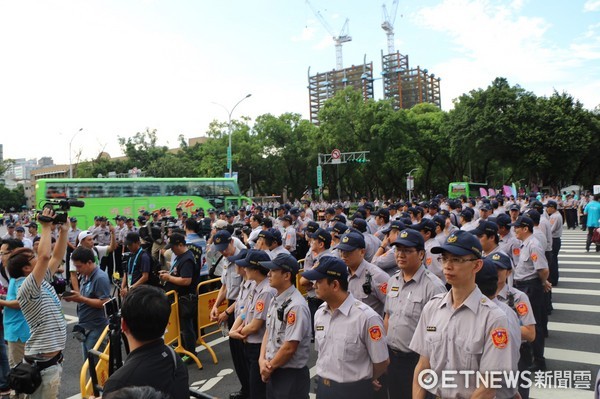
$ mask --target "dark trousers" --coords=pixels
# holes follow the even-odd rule
[[[549,277],[548,279],[553,286],[557,286],[559,279],[559,272],[558,255],[561,248],[562,242],[560,237],[552,239],[552,262],[548,261],[549,267]]]
[[[260,350],[261,344],[244,343],[244,348],[246,360],[248,364],[249,374],[249,379],[250,399],[266,399],[266,384],[262,382],[258,360],[260,355]]]
[[[245,396],[249,396],[250,389],[249,388],[249,372],[248,363],[245,357],[244,350],[244,345],[243,341],[235,339],[229,339],[229,345],[235,370],[241,385],[240,392]],[[228,318],[228,324],[230,330],[233,325],[235,318],[233,311]],[[229,300],[229,306],[236,301]]]
[[[586,214],[582,214],[580,218],[580,222],[582,230],[584,230],[584,232],[587,228],[587,216]]]
[[[407,353],[394,350],[390,348],[389,351],[390,359],[390,363],[387,370],[387,384],[389,396],[390,399],[400,398],[398,399],[412,398],[412,387],[414,371],[419,359],[419,354],[413,352]]]
[[[372,399],[374,395],[374,392],[371,380],[369,379],[348,383],[339,383],[318,377],[316,399]]]
[[[196,331],[197,331],[194,327],[194,319],[197,319],[197,296],[193,295],[181,295],[178,300],[179,300],[180,333],[182,344],[185,349],[195,355],[196,342],[197,340]]]
[[[520,351],[520,356],[518,364],[518,370],[522,372],[529,369],[533,362],[530,343],[526,342],[521,344]],[[529,388],[524,388],[521,386],[526,384],[524,380],[521,376],[519,379],[519,386],[518,391],[522,399],[529,399]]]
[[[568,229],[575,229],[577,222],[577,210],[573,208],[571,208],[565,210],[566,221],[567,223]]]
[[[281,368],[276,370],[272,373],[271,377],[267,383],[266,391],[267,393],[267,399],[308,399],[310,388],[310,379],[309,370],[306,366],[300,369],[288,368]]]
[[[588,227],[588,232],[586,240],[586,250],[589,251],[591,247],[593,234],[596,227]],[[598,252],[598,248],[600,247],[598,244],[594,244],[596,245],[596,249]]]
[[[535,340],[531,344],[533,352],[534,361],[540,361],[544,360],[545,333],[543,328],[543,324],[546,314],[544,300],[544,291],[540,279],[536,278],[532,280],[522,281],[515,281],[514,286],[525,293],[528,297],[530,301],[532,309],[536,322],[535,326],[536,334]],[[537,322],[539,320],[543,322]]]

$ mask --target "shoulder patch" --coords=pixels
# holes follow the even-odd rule
[[[504,328],[497,328],[492,331],[491,336],[492,342],[494,346],[500,349],[501,349],[505,348],[508,344],[508,337],[507,330]]]
[[[262,300],[258,300],[255,306],[256,313],[257,312],[262,312],[264,309],[264,301]]]
[[[515,256],[519,256],[520,254],[520,248],[513,248],[513,255]]]
[[[294,311],[290,311],[287,316],[287,324],[290,325],[290,326],[295,324],[296,318],[296,312]]]
[[[426,261],[426,265],[429,266],[430,266],[432,262],[432,258],[431,257],[427,257]]]
[[[369,335],[372,341],[379,341],[382,337],[382,332],[380,326],[376,325],[375,326],[371,326],[368,331],[369,331]]]
[[[524,302],[520,302],[515,306],[516,312],[517,310],[518,315],[523,316],[527,314],[528,312],[528,307],[526,303]]]
[[[379,287],[380,292],[384,294],[385,296],[387,293],[387,282],[382,284]]]
[[[537,253],[532,253],[531,256],[531,258],[533,262],[537,262],[538,258],[538,257]]]

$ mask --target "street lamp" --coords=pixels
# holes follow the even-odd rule
[[[72,137],[69,143],[69,178],[73,179],[72,157],[71,159],[72,153],[71,148],[73,140],[83,129],[84,128],[80,128]]]
[[[409,203],[412,202],[412,192],[414,188],[414,183],[412,173],[417,170],[419,169],[417,168],[413,168],[412,170],[407,173],[407,188],[409,192]]]
[[[228,139],[227,158],[227,162],[229,173],[229,177],[232,178],[232,128],[231,123],[232,115],[235,109],[241,102],[253,95],[249,93],[244,97],[237,102],[230,111],[224,105],[214,102],[212,103],[222,107],[228,114],[228,134],[229,138]]]

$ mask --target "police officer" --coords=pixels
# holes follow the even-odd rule
[[[545,307],[544,292],[551,290],[551,285],[548,279],[549,273],[547,261],[544,254],[544,249],[537,239],[533,235],[533,222],[529,217],[520,216],[515,223],[511,224],[514,227],[516,236],[522,243],[520,250],[519,261],[515,268],[514,279],[514,286],[524,292],[529,298],[534,316],[536,321],[536,337],[532,344],[534,361],[532,369],[537,370],[544,370],[546,366],[544,356],[544,352],[545,336],[543,328],[547,316]]]
[[[484,258],[482,268],[476,273],[476,283],[482,294],[495,303],[504,313],[507,317],[509,342],[512,342],[510,353],[511,366],[510,370],[514,373],[518,372],[519,352],[519,343],[521,339],[520,322],[515,312],[507,305],[499,300],[496,296],[498,281],[498,277],[497,268],[491,257]],[[499,382],[501,386],[495,393],[497,399],[514,399],[517,394],[518,387],[513,385],[509,386],[504,379]]]
[[[561,240],[563,229],[563,219],[561,215],[557,210],[558,205],[557,205],[556,201],[551,200],[546,203],[546,211],[549,216],[549,220],[551,225],[552,243],[552,258],[549,262],[550,271],[549,280],[554,286],[558,285],[559,273],[558,254],[562,244]]]
[[[425,305],[409,348],[421,355],[414,372],[413,391],[413,398],[424,399],[428,393],[420,384],[419,374],[426,369],[432,369],[439,377],[438,384],[429,389],[429,393],[442,397],[472,397],[478,395],[494,396],[493,388],[482,385],[476,388],[475,375],[454,374],[454,388],[440,385],[443,370],[468,370],[484,372],[488,370],[511,370],[510,348],[513,343],[509,340],[507,315],[490,300],[483,295],[475,283],[475,275],[483,266],[481,245],[475,236],[465,231],[456,231],[449,236],[444,245],[432,249],[433,253],[442,254],[442,264],[447,281],[453,288],[446,294],[436,295]]]
[[[72,217],[69,219],[70,223],[70,227],[67,234],[68,239],[67,244],[66,261],[66,265],[70,265],[70,258],[71,254],[77,246],[77,241],[79,234],[81,231],[77,225],[77,217]],[[67,270],[67,275],[69,272]]]
[[[357,399],[372,398],[376,389],[381,389],[378,379],[386,370],[389,363],[389,356],[382,318],[370,307],[355,298],[348,291],[348,273],[346,264],[340,259],[333,257],[322,257],[317,265],[311,270],[304,272],[305,277],[315,282],[317,296],[324,301],[315,315],[315,337],[317,353],[316,371],[318,376],[317,399]]]
[[[520,355],[518,365],[518,370],[522,372],[529,369],[532,364],[531,342],[535,339],[535,326],[536,322],[532,312],[530,302],[526,294],[507,283],[512,272],[512,258],[501,252],[497,252],[488,257],[495,265],[497,269],[498,279],[496,299],[504,303],[516,313],[520,322],[520,340],[521,344],[519,349]],[[522,399],[529,399],[529,388],[523,388],[524,383],[519,383],[519,392]],[[519,381],[523,382],[522,377]]]
[[[396,247],[396,262],[400,271],[390,278],[387,284],[384,325],[387,333],[390,362],[388,370],[388,391],[390,398],[410,398],[412,394],[412,385],[414,369],[419,359],[419,354],[410,350],[409,345],[411,341],[424,305],[435,295],[447,292],[443,282],[422,265],[426,254],[424,248],[424,239],[420,233],[411,229],[404,229],[392,244]]]
[[[383,317],[383,311],[386,295],[387,283],[389,275],[376,266],[368,262],[364,259],[365,251],[365,241],[361,233],[357,232],[349,232],[341,237],[341,241],[337,248],[341,258],[348,267],[349,275],[349,284],[348,291],[357,299],[368,305],[380,315]]]
[[[269,270],[259,263],[271,260],[266,252],[261,250],[252,249],[247,252],[246,258],[234,261],[238,267],[244,267],[248,279],[254,280],[256,284],[248,299],[247,308],[236,320],[229,333],[230,338],[244,341],[245,356],[248,363],[250,399],[266,398],[266,384],[262,381],[259,364],[260,348],[266,328],[265,324],[270,304],[277,291],[270,287],[267,277]]]
[[[210,317],[212,321],[216,321],[220,324],[227,323],[228,329],[231,329],[235,321],[236,315],[235,316],[236,301],[240,293],[242,282],[242,277],[237,271],[235,265],[231,259],[241,253],[240,249],[236,247],[230,233],[225,230],[218,230],[212,238],[214,249],[220,252],[225,259],[222,263],[223,265],[223,272],[221,276],[221,286],[217,295],[217,298],[210,312]],[[248,375],[248,368],[244,356],[244,352],[243,342],[239,340],[232,339],[228,340],[234,366],[242,387],[240,391],[230,395],[230,399],[241,399],[249,396]],[[224,301],[227,301],[228,306],[224,312],[219,313],[219,308]],[[246,250],[244,250],[244,258]]]
[[[362,233],[365,241],[365,259],[367,262],[371,262],[377,251],[382,243],[382,241],[374,235],[367,232],[367,224],[365,220],[361,218],[354,218],[352,221],[352,227]]]
[[[392,244],[397,238],[400,231],[405,229],[405,224],[400,221],[392,221],[389,228],[383,231],[385,237],[376,252],[372,260],[372,263],[388,273],[389,276],[393,275],[396,271],[395,252],[395,248]]]
[[[262,380],[267,383],[267,399],[307,399],[310,388],[310,378],[307,363],[309,358],[311,334],[311,322],[309,308],[301,293],[295,288],[294,283],[300,267],[295,258],[290,254],[281,253],[269,262],[261,262],[261,265],[269,269],[269,283],[271,287],[277,290],[277,294],[271,303],[267,317],[266,328],[261,347],[259,363]]]

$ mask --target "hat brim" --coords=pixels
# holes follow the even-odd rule
[[[399,245],[407,247],[418,247],[418,244],[411,241],[400,238],[399,238],[393,242],[392,245],[395,245],[393,246]]]
[[[216,244],[213,244],[215,249],[220,252],[226,250],[229,245],[230,242],[228,240],[228,242]]]
[[[316,280],[320,280],[328,277],[329,276],[325,274],[315,270],[307,270],[302,273],[302,277],[303,277],[308,280],[314,281]]]
[[[455,245],[451,245],[445,244],[439,247],[435,247],[431,248],[431,253],[436,254],[441,254],[444,252],[448,252],[454,255],[461,256],[470,255],[474,255],[480,257],[480,256],[469,250]]]
[[[283,270],[285,271],[294,273],[294,274],[298,272],[298,270],[294,270],[294,268],[287,265],[279,265],[272,261],[260,261],[262,262],[258,262],[265,268],[271,270]]]
[[[474,229],[469,231],[470,233],[476,236],[483,235],[485,234],[485,231],[477,229]]]
[[[347,244],[342,243],[338,245],[337,244],[336,249],[346,252],[350,252],[353,251],[357,249],[363,249],[365,248],[355,247],[354,247],[348,244]]]

